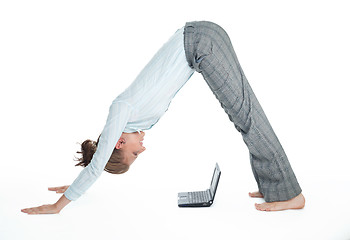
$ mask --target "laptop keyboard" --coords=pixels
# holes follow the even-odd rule
[[[199,191],[195,192],[189,192],[188,195],[189,198],[188,199],[190,203],[198,203],[207,202],[209,201],[207,191]]]

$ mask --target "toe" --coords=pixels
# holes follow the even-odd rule
[[[259,204],[255,203],[255,207],[256,209],[261,211],[261,204]]]
[[[256,204],[256,209],[260,211],[270,211],[269,205],[267,203],[263,203],[261,204]]]
[[[263,195],[258,191],[256,192],[249,192],[249,196],[255,198],[263,198]]]

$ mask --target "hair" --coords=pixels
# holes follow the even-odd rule
[[[127,164],[123,163],[124,157],[123,150],[114,148],[109,160],[106,165],[104,169],[106,172],[114,174],[122,174],[128,171],[129,167]],[[81,143],[81,151],[76,152],[83,155],[79,158],[74,159],[80,162],[75,165],[76,166],[81,166],[86,167],[91,161],[95,152],[96,152],[98,144],[100,137],[99,137],[97,141],[95,141],[88,139]]]

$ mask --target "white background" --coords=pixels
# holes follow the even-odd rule
[[[349,176],[349,136],[350,132],[349,95],[350,16],[347,1],[283,1],[279,0],[251,1],[203,1],[106,1],[48,1],[5,1],[0,1],[0,130],[1,162],[0,173],[0,239],[200,239],[350,239]],[[168,111],[152,129],[146,132],[144,144],[147,149],[124,175],[113,175],[106,173],[78,200],[71,203],[57,215],[25,215],[20,209],[56,202],[60,195],[47,191],[47,187],[71,184],[83,168],[74,166],[73,158],[79,147],[78,143],[88,138],[97,139],[104,125],[111,101],[128,86],[160,47],[186,22],[196,20],[206,20],[216,22],[228,32],[240,62],[249,81],[287,154],[306,197],[306,209],[277,212],[258,212],[253,204],[262,200],[248,198],[248,192],[258,190],[250,167],[248,151],[240,136],[200,75],[196,72],[174,99]],[[181,209],[177,207],[177,191],[205,190],[209,185],[215,162],[220,164],[222,176],[213,207],[197,209]]]

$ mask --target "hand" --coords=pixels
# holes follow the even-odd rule
[[[56,214],[60,212],[67,204],[71,202],[70,200],[65,197],[65,195],[62,195],[60,199],[54,204],[42,205],[42,206],[30,208],[22,209],[21,212],[31,214]],[[68,189],[69,185],[65,185],[67,186],[53,187],[47,189],[50,191],[56,191],[56,193],[63,193]]]
[[[64,185],[66,186],[54,187],[49,187],[48,190],[51,191],[56,191],[56,193],[63,193],[68,189],[70,185]]]
[[[44,205],[37,207],[23,209],[21,210],[23,213],[34,214],[56,214],[60,212],[60,209],[55,205],[57,204],[47,204],[49,205]]]

